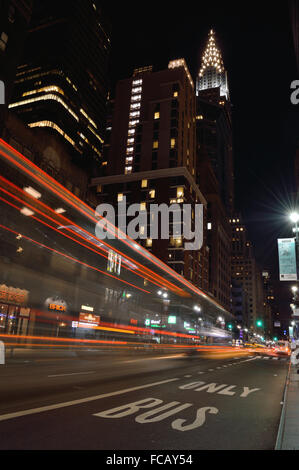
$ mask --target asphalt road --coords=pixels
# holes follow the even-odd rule
[[[279,424],[288,365],[288,359],[245,355],[237,352],[230,356],[188,357],[181,354],[166,357],[128,356],[90,356],[79,358],[46,358],[11,361],[0,367],[0,450],[26,449],[59,450],[176,450],[274,450]]]

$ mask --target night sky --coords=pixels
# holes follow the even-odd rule
[[[291,227],[286,217],[294,203],[294,164],[295,146],[299,138],[299,107],[290,103],[290,83],[299,78],[296,70],[288,1],[282,0],[277,2],[263,1],[240,2],[222,1],[172,2],[163,0],[147,2],[107,2],[106,7],[112,26],[112,49],[110,65],[111,94],[114,95],[115,85],[118,80],[130,77],[135,67],[153,65],[154,71],[167,68],[169,60],[184,57],[194,80],[199,68],[201,55],[206,44],[209,30],[214,29],[228,75],[233,114],[235,181],[235,205],[242,215],[255,248],[255,253],[260,266],[271,268],[273,281],[278,281],[277,252],[277,238],[292,236]],[[285,315],[290,313],[289,283],[276,282],[276,290],[279,290],[280,307]]]

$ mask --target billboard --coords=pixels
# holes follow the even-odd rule
[[[292,281],[297,280],[296,261],[296,251],[295,238],[290,238],[286,239],[278,239],[279,268],[280,276],[280,281]]]

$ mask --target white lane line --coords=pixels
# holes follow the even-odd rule
[[[139,359],[125,361],[121,361],[119,362],[126,363],[130,363],[142,361],[149,360],[160,360],[172,358],[181,357],[185,357],[184,354],[177,354],[175,355],[162,356],[156,357],[138,358]]]
[[[49,375],[47,376],[51,378],[54,377],[59,377],[68,376],[79,375],[83,375],[92,374],[96,372],[94,371],[88,371],[84,372],[70,373],[61,374]]]
[[[192,377],[192,375],[186,375],[183,377],[188,378]]]
[[[214,369],[208,369],[208,371],[214,371]]]
[[[199,371],[198,374],[204,374],[204,372],[203,371]]]
[[[127,393],[134,391],[161,385],[179,380],[179,378],[172,378],[174,379],[163,380],[165,381],[156,382],[139,386],[120,390],[113,392],[84,398],[71,401],[54,404],[37,408],[29,409],[11,413],[0,415],[0,421],[3,421],[20,417],[58,409],[98,400]]]

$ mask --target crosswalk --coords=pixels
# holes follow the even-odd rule
[[[284,361],[288,361],[289,359],[289,357],[283,357],[261,356],[257,356],[257,359],[265,360],[269,360]]]

